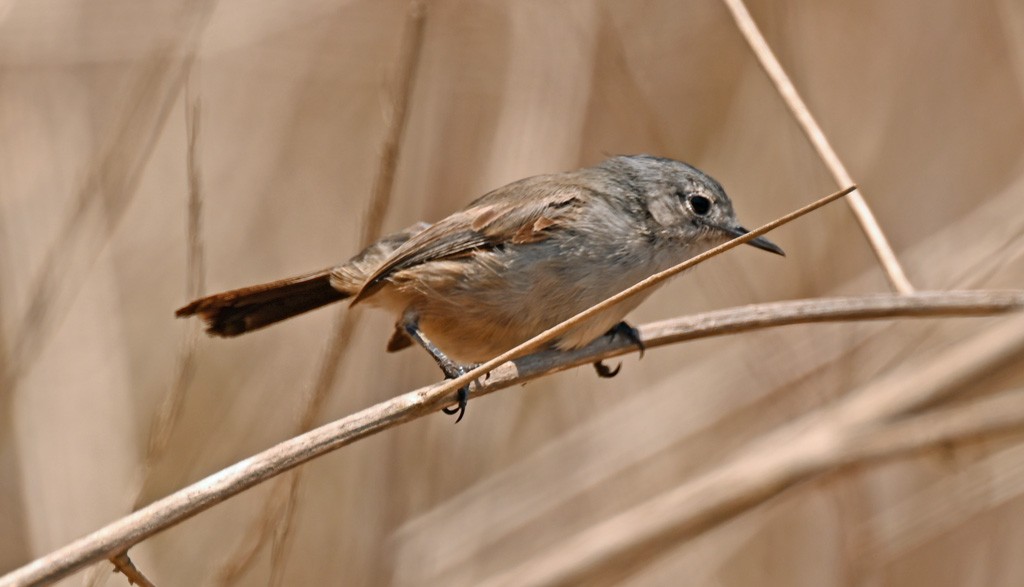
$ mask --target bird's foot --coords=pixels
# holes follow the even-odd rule
[[[625,321],[621,321],[609,330],[605,335],[613,338],[619,336],[637,346],[639,350],[639,358],[643,358],[645,350],[645,346],[641,338],[637,329]],[[611,378],[617,375],[622,367],[620,362],[614,369],[607,366],[601,361],[595,361],[593,365],[598,376],[602,378]]]

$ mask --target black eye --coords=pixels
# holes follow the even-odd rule
[[[710,210],[712,206],[712,201],[705,197],[697,195],[692,195],[687,198],[687,202],[691,210],[696,214],[700,216],[706,215]]]

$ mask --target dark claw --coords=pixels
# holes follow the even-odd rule
[[[598,376],[602,378],[611,378],[616,376],[620,370],[622,365],[621,361],[613,370],[600,361],[593,362],[593,364]]]
[[[627,341],[637,346],[639,350],[639,358],[643,358],[646,348],[641,338],[637,329],[625,321],[621,321],[610,329],[606,334],[612,337],[620,336]]]
[[[458,404],[455,406],[441,408],[445,414],[451,415],[458,414],[457,418],[454,423],[459,423],[465,414],[468,403],[468,385],[459,389],[457,393]]]
[[[459,423],[465,414],[468,403],[469,387],[468,385],[459,389],[457,393],[457,398],[458,402],[456,406],[442,408],[443,412],[449,415],[459,414],[455,422]],[[457,373],[449,378],[455,378],[463,375],[480,365],[474,364],[465,367],[457,366]],[[492,372],[488,372],[483,375],[486,382],[490,377]],[[479,386],[479,381],[476,382]]]
[[[620,336],[629,342],[637,346],[639,350],[639,358],[643,357],[645,350],[645,346],[642,341],[636,328],[624,321],[621,321],[610,329],[605,336],[613,337]],[[593,365],[599,377],[604,378],[611,378],[617,375],[621,368],[622,364],[620,362],[613,370],[600,361],[596,361]]]
[[[468,403],[469,391],[469,386],[467,385],[458,389],[457,394],[457,405],[441,408],[445,414],[452,415],[458,414],[455,422],[456,424],[461,421],[465,414]],[[469,369],[452,364],[453,366],[450,372],[443,368],[446,373],[446,379],[455,379],[469,372]]]

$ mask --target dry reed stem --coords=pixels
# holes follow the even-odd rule
[[[6,401],[19,378],[29,369],[71,305],[71,301],[83,285],[105,246],[117,229],[135,195],[144,170],[153,153],[190,69],[195,50],[213,7],[214,0],[194,0],[195,8],[186,27],[175,40],[162,46],[135,68],[140,71],[127,93],[125,101],[129,106],[89,166],[89,175],[77,190],[69,217],[65,220],[52,245],[48,248],[29,289],[29,306],[16,325],[13,337],[12,357],[8,357],[7,379],[0,391],[0,401]],[[102,239],[90,242],[91,235],[102,233]]]
[[[393,107],[388,120],[387,132],[381,148],[377,172],[368,209],[365,215],[361,237],[364,247],[380,239],[384,220],[390,206],[401,143],[407,124],[409,105],[414,87],[416,74],[421,56],[426,20],[426,8],[422,0],[412,0],[409,4],[396,68]]]
[[[195,356],[200,330],[197,325],[189,324],[181,340],[172,383],[150,425],[147,446],[141,473],[132,486],[131,509],[135,510],[142,506],[142,499],[146,485],[163,456],[186,399],[187,393],[195,371]],[[200,106],[198,98],[191,91],[191,70],[185,82],[185,121],[187,145],[188,208],[186,268],[187,280],[186,294],[190,298],[202,296],[205,273],[203,258],[203,242],[201,232],[201,210],[202,206],[200,173],[197,153],[199,136]],[[111,558],[110,562],[134,584],[146,585],[150,584],[130,560],[125,551]],[[84,583],[91,586],[98,585],[106,579],[100,568],[96,568]],[[133,578],[135,573],[145,582],[139,583]]]
[[[754,21],[742,0],[722,0],[733,16],[739,29],[755,54],[766,73],[812,145],[840,187],[854,184],[853,180],[810,111]],[[893,288],[900,293],[909,293],[914,290],[888,240],[869,206],[859,191],[854,191],[847,200]]]
[[[201,171],[198,152],[200,132],[201,106],[199,97],[193,90],[192,80],[195,70],[193,61],[185,82],[184,101],[186,139],[187,143],[186,166],[188,181],[188,220],[186,230],[187,249],[186,260],[186,294],[189,299],[200,297],[205,290],[205,268],[202,232],[202,192]],[[152,421],[141,475],[135,485],[132,500],[132,511],[143,505],[142,499],[146,485],[162,459],[182,410],[195,372],[196,350],[200,333],[199,325],[189,323],[180,343],[173,383],[164,398]],[[124,552],[110,559],[112,563],[134,584],[151,585]],[[93,585],[102,581],[102,575],[97,571],[87,583]]]
[[[1024,491],[1024,442],[1001,447],[946,474],[925,487],[884,508],[850,529],[862,557],[877,568],[884,568],[888,562],[895,560],[931,541],[947,537],[955,528],[977,523],[998,508],[1020,498]]]
[[[186,162],[188,181],[188,220],[186,229],[187,249],[186,260],[187,298],[192,299],[202,296],[205,288],[205,267],[202,231],[202,206],[201,173],[198,153],[201,107],[199,97],[192,92],[191,77],[186,83],[185,98],[185,114],[187,145],[187,157]],[[188,388],[195,370],[195,356],[200,330],[197,325],[191,324],[187,328],[180,347],[174,382],[152,424],[146,455],[146,476],[161,459],[184,403]],[[133,507],[141,505],[137,494]]]
[[[234,495],[312,459],[376,433],[441,409],[448,397],[435,391],[444,385],[437,385],[406,393],[283,442],[174,493],[0,578],[0,587],[54,581],[100,559],[109,557]],[[868,318],[880,318],[998,314],[1024,309],[1024,291],[982,292],[921,292],[909,295],[882,294],[864,297],[823,299],[776,303],[715,312],[681,319],[679,326],[665,321],[656,327],[663,333],[660,338],[651,336],[649,327],[640,330],[648,349],[675,342],[789,324]],[[586,348],[569,353],[546,351],[495,370],[485,386],[474,389],[476,395],[484,395],[553,372],[636,351],[633,345],[605,337]],[[771,467],[760,466],[752,476],[745,472],[746,485],[771,471]],[[745,326],[727,318],[735,310],[750,317]],[[1024,330],[1014,321],[1015,332],[1024,346]],[[959,368],[963,361],[947,362]],[[785,454],[785,450],[773,449],[774,453]],[[769,460],[779,463],[779,455]]]
[[[147,64],[152,71],[141,74],[129,94],[135,107],[127,113],[113,134],[109,147],[101,151],[92,164],[91,174],[79,188],[69,217],[65,220],[52,245],[48,248],[29,289],[29,306],[17,322],[14,334],[13,357],[9,358],[10,381],[0,392],[7,396],[20,376],[29,369],[69,308],[71,299],[75,295],[116,229],[135,193],[142,171],[152,154],[184,77],[181,72],[173,71],[169,55],[159,55]],[[98,214],[107,224],[101,228],[92,227]],[[90,242],[90,236],[101,233],[103,238]],[[156,102],[156,112],[150,112],[147,107]],[[130,147],[134,152],[129,156],[123,152]],[[153,94],[164,89],[166,93],[158,96]]]
[[[967,386],[981,374],[1024,353],[1024,319],[1016,318],[869,384],[829,407],[820,409],[749,444],[747,448],[715,468],[659,496],[584,530],[545,552],[481,583],[489,587],[505,585],[529,586],[573,584],[643,562],[697,534],[722,523],[758,505],[786,489],[832,469],[863,459],[889,457],[900,451],[912,451],[954,439],[957,434],[975,436],[1024,426],[1024,418],[1010,422],[992,412],[992,403],[967,410],[962,420],[955,423],[941,414],[927,424],[940,422],[944,427],[923,435],[911,424],[891,426],[891,420]],[[861,452],[857,444],[867,442],[871,452]],[[1024,416],[1019,403],[1014,405],[1017,416]],[[902,441],[892,446],[883,443],[894,438]],[[1016,397],[1001,404],[1005,409]]]
[[[1013,390],[904,419],[882,426],[879,430],[859,433],[848,442],[843,460],[850,463],[901,455],[925,447],[939,445],[952,439],[961,440],[988,436],[998,433],[1024,433],[1024,390]]]
[[[365,245],[380,239],[385,217],[390,207],[401,144],[407,124],[409,108],[422,48],[426,19],[426,8],[420,0],[409,2],[395,75],[392,109],[386,123],[386,132],[381,146],[376,175],[361,229],[361,241]],[[256,555],[272,535],[270,585],[282,585],[286,558],[290,547],[299,486],[302,480],[302,470],[297,470],[282,481],[287,487],[276,489],[268,496],[260,515],[246,534],[246,539],[224,563],[216,574],[218,584],[231,584],[251,567]],[[320,415],[336,379],[340,363],[346,354],[358,323],[357,313],[341,312],[337,316],[315,379],[305,397],[305,404],[296,432],[305,432],[312,428]]]
[[[186,288],[189,296],[199,296],[205,293],[205,266],[204,243],[202,233],[202,209],[203,205],[202,188],[202,177],[199,153],[199,146],[201,115],[201,103],[199,93],[195,90],[193,80],[198,69],[195,65],[190,71],[189,76],[186,80],[185,95],[186,103],[185,107],[187,144],[188,206],[187,238],[188,242],[187,265],[187,281]]]

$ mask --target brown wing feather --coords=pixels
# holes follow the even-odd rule
[[[353,297],[353,305],[378,290],[386,279],[396,272],[427,262],[454,258],[482,248],[491,248],[505,243],[522,244],[543,241],[573,209],[573,203],[577,202],[581,188],[568,182],[552,182],[552,176],[525,179],[498,189],[478,199],[465,209],[438,222],[411,238],[399,248],[368,278],[360,291]]]

